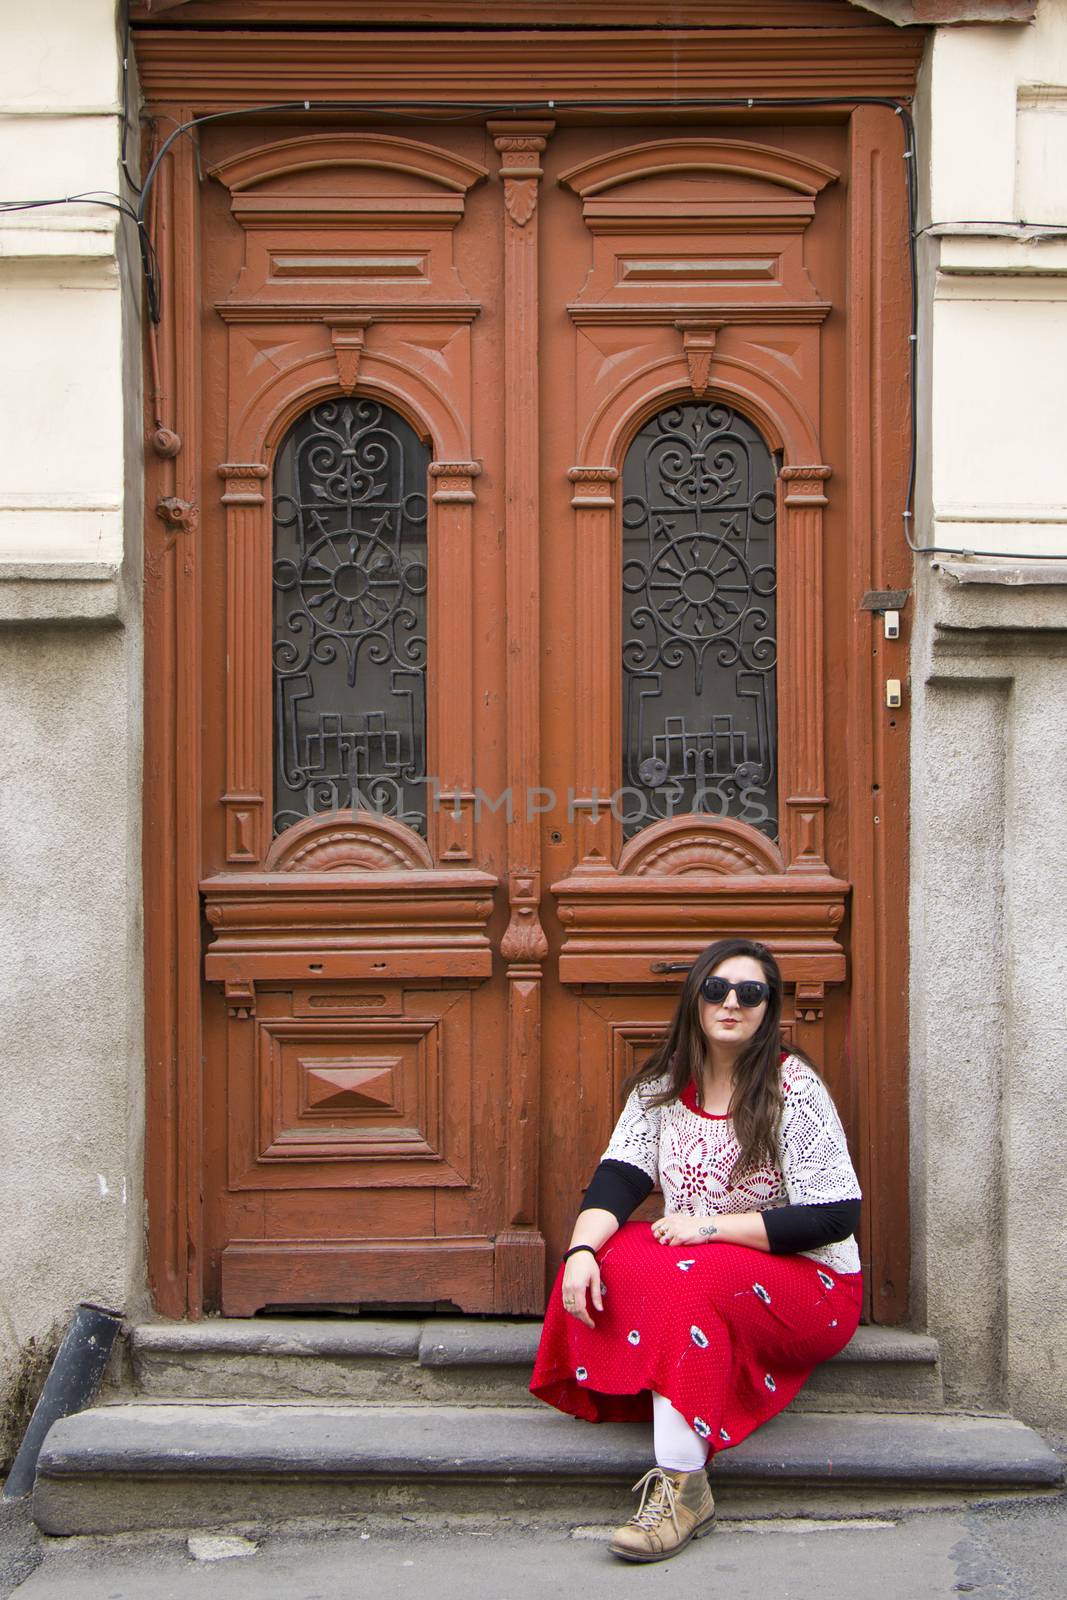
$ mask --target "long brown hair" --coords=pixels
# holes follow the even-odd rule
[[[710,945],[697,957],[685,978],[668,1034],[656,1051],[628,1080],[624,1090],[668,1076],[666,1086],[646,1099],[647,1106],[663,1105],[678,1099],[691,1080],[700,1088],[707,1044],[700,1022],[701,985],[724,961],[737,956],[748,956],[760,964],[771,995],[759,1028],[737,1058],[729,1110],[740,1151],[731,1174],[732,1182],[749,1170],[777,1164],[777,1134],[782,1110],[779,1068],[783,1046],[780,1030],[783,995],[782,975],[774,956],[764,944],[745,938],[724,938]],[[813,1067],[805,1053],[790,1045],[789,1050]]]

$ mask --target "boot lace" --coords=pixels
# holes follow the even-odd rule
[[[661,1467],[653,1467],[633,1486],[634,1492],[641,1489],[642,1495],[637,1511],[630,1520],[632,1525],[644,1531],[654,1531],[657,1525],[669,1515],[673,1523],[676,1536],[682,1538],[677,1516],[676,1485],[674,1479]]]

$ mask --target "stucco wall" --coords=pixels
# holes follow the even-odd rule
[[[136,1310],[143,1288],[141,969],[140,965],[141,481],[137,266],[128,231],[112,211],[80,204],[0,216],[0,640],[3,704],[0,780],[0,1001],[2,1013],[0,1164],[4,1273],[0,1279],[0,1389],[15,1371],[28,1338],[44,1336],[84,1296]],[[1067,1426],[1067,1179],[1047,1139],[1067,1109],[1067,959],[1059,887],[1066,850],[1067,587],[999,559],[973,584],[949,563],[918,557],[913,600],[912,1125],[916,1313],[942,1341],[949,1398],[963,1404],[1004,1403],[1034,1422]],[[934,36],[924,70],[920,118],[924,245],[918,540],[969,549],[1067,553],[1063,420],[1067,413],[1067,239],[1030,239],[1015,221],[1067,222],[1067,3],[1042,0],[1034,26],[946,29]],[[43,0],[5,10],[0,80],[0,196],[9,199],[120,189],[120,54],[114,0]]]
[[[1041,0],[1034,25],[937,30],[931,44],[926,76],[928,138],[923,152],[927,210],[921,221],[933,234],[934,249],[926,256],[928,289],[933,295],[930,414],[934,450],[930,505],[918,541],[978,551],[1061,552],[1067,551],[1067,515],[1061,419],[1067,410],[1067,4],[1062,0]],[[1047,228],[1032,234],[1016,223],[1061,223],[1062,237]]]
[[[1030,237],[1018,220],[1067,223],[1067,4],[1042,0],[1032,27],[942,30],[934,37],[924,71],[919,119],[924,241],[920,371],[920,489],[916,541],[1007,556],[916,558],[912,679],[912,1101],[914,1300],[917,1314],[942,1341],[947,1392],[959,1404],[1001,1404],[1040,1426],[1067,1428],[1067,1178],[1055,1139],[1067,1101],[1067,941],[1062,918],[1063,861],[1067,853],[1067,562],[1026,558],[1067,554],[1067,238]]]
[[[30,1341],[46,1339],[82,1297],[132,1308],[143,1282],[141,1164],[143,1054],[140,949],[140,375],[137,270],[129,227],[110,209],[80,203],[0,214],[0,347],[4,353],[0,409],[0,798],[0,1017],[0,1209],[4,1271],[0,1278],[0,1399],[9,1391]],[[0,198],[14,201],[120,189],[120,46],[114,0],[43,0],[35,6],[5,6],[0,78]]]

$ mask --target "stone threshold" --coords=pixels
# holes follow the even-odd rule
[[[57,1535],[171,1527],[219,1526],[228,1521],[402,1510],[521,1511],[562,1514],[616,1497],[649,1466],[649,1428],[642,1425],[590,1426],[546,1409],[509,1408],[218,1403],[133,1403],[100,1407],[57,1421],[41,1450],[33,1513],[43,1530]],[[718,1492],[738,1489],[791,1499],[811,1516],[845,1496],[865,1505],[920,1495],[1055,1491],[1062,1482],[1062,1463],[1033,1430],[1009,1417],[968,1415],[804,1414],[786,1412],[716,1459],[712,1474]]]
[[[197,1322],[137,1324],[130,1330],[129,1343],[135,1363],[140,1357],[213,1355],[290,1357],[309,1356],[360,1359],[406,1359],[430,1368],[520,1365],[532,1366],[540,1335],[541,1321],[482,1321],[439,1317],[422,1319],[337,1319],[313,1318],[209,1319]],[[880,1362],[935,1366],[939,1355],[938,1341],[929,1335],[903,1329],[861,1326],[852,1340],[829,1364]]]

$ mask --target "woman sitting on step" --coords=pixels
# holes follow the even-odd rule
[[[635,1515],[613,1535],[610,1550],[629,1561],[656,1561],[670,1556],[713,1527],[715,1512],[706,1470],[710,1456],[739,1442],[791,1402],[815,1367],[845,1347],[859,1324],[862,1276],[855,1238],[860,1192],[839,1117],[819,1073],[804,1054],[781,1044],[782,979],[776,960],[764,945],[739,938],[718,941],[703,952],[686,977],[667,1039],[635,1076],[619,1122],[584,1199],[546,1314],[530,1391],[553,1406],[589,1421],[652,1419],[656,1465],[640,1480],[641,1500]],[[652,1224],[626,1220],[658,1183],[665,1214]]]

